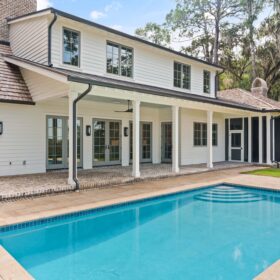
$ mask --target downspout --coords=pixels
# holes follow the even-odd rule
[[[223,71],[219,72],[217,70],[215,77],[215,98],[217,98],[217,93],[220,88],[219,77],[221,75],[225,72],[224,68]]]
[[[56,21],[57,20],[57,16],[56,12],[54,12],[54,16],[53,19],[48,27],[48,66],[51,67],[53,66],[52,61],[51,46],[52,48],[52,27]]]
[[[77,103],[84,97],[92,90],[92,85],[90,84],[88,84],[88,88],[73,101],[73,164],[73,181],[75,182],[76,186],[75,190],[79,190],[80,186],[79,181],[77,177],[77,135]]]

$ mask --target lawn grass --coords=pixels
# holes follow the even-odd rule
[[[262,176],[279,177],[280,179],[280,169],[274,168],[268,168],[264,169],[261,169],[255,170],[244,172],[241,173],[243,174],[258,175]]]

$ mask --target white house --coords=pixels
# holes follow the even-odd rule
[[[252,92],[247,92],[237,89],[217,93],[217,76],[223,71],[221,67],[157,45],[138,38],[52,8],[36,12],[36,0],[31,0],[5,1],[0,13],[0,170],[0,176],[45,172],[52,169],[69,168],[69,184],[75,185],[77,180],[76,171],[77,167],[88,169],[98,166],[118,164],[124,166],[132,164],[134,177],[140,177],[140,163],[148,162],[153,163],[170,162],[174,172],[178,172],[180,166],[205,162],[211,168],[214,162],[231,161],[267,163],[280,159],[279,143],[280,139],[280,123],[278,117],[280,110],[280,103],[266,98],[267,89],[265,82],[258,78],[254,83]]]

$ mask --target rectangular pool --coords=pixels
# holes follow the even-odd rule
[[[220,185],[120,205],[87,211],[0,228],[0,244],[36,279],[93,279],[97,280],[166,279],[208,279],[245,280],[253,278],[280,258],[280,193],[227,185]]]

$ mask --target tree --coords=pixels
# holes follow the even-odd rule
[[[143,28],[140,28],[136,29],[135,34],[143,38],[156,44],[164,46],[168,46],[170,43],[170,34],[168,30],[160,25],[155,23],[150,22],[146,24],[147,25]]]
[[[219,60],[220,37],[221,29],[227,23],[228,19],[239,14],[241,10],[240,1],[236,0],[177,0],[176,8],[169,13],[166,18],[167,26],[180,37],[188,39],[192,39],[192,44],[184,49],[186,50],[195,52],[197,54],[201,54],[205,60],[218,64]]]
[[[243,8],[243,13],[245,17],[245,19],[244,23],[248,31],[248,35],[250,44],[251,62],[251,80],[253,80],[257,77],[256,60],[256,49],[255,38],[256,30],[254,24],[263,8],[264,4],[264,0],[241,0],[241,4]]]

